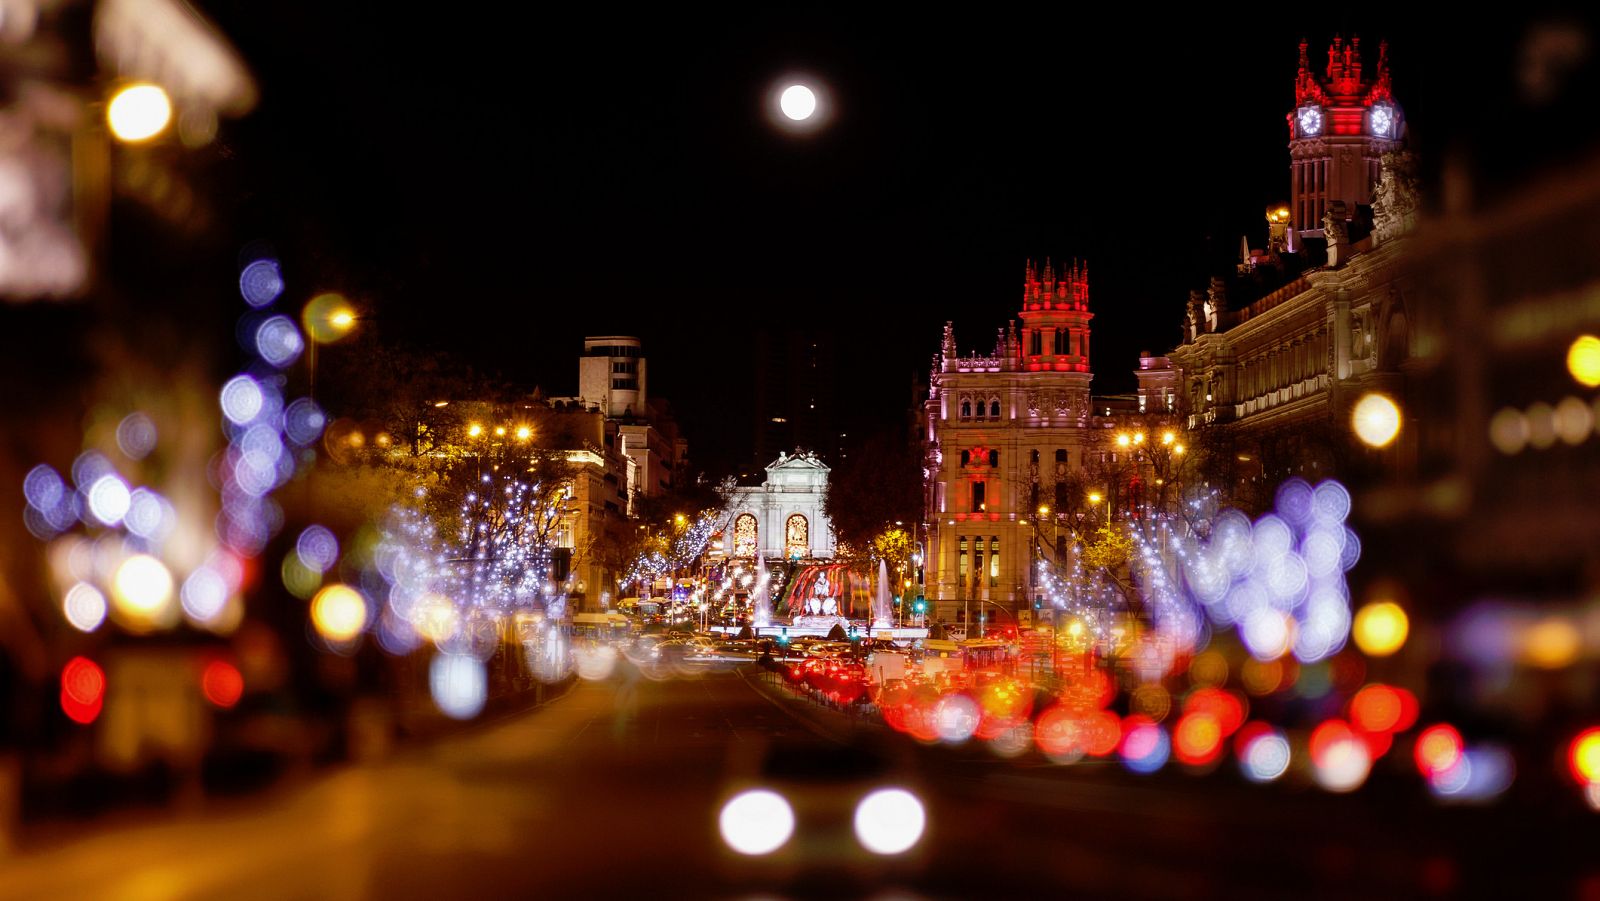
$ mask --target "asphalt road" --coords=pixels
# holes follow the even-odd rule
[[[289,788],[184,816],[109,825],[0,861],[0,897],[52,899],[587,897],[1016,897],[1020,896],[1275,897],[1579,896],[1600,892],[1600,853],[1593,825],[1582,819],[1536,824],[1507,809],[1443,810],[1419,800],[1414,786],[1373,785],[1352,797],[1242,785],[1221,775],[1135,777],[1112,765],[1062,767],[994,759],[985,750],[916,749],[838,716],[756,690],[749,670],[660,683],[630,674],[605,682],[580,684],[563,700],[367,765],[346,766]],[[874,759],[889,767],[877,773],[829,764],[784,774],[784,792],[803,799],[802,826],[828,835],[797,835],[785,856],[752,863],[722,849],[715,814],[728,793],[759,775],[775,747],[800,760]],[[899,861],[874,858],[853,845],[845,823],[862,786],[876,782],[910,785],[927,800],[929,829],[922,851]]]

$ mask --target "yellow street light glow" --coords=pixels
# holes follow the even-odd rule
[[[173,579],[167,567],[159,560],[149,555],[139,554],[130,557],[119,566],[114,576],[112,598],[115,609],[120,613],[142,623],[155,619],[169,602],[173,591]]]
[[[334,584],[321,589],[313,599],[310,612],[313,624],[319,634],[330,642],[343,643],[350,641],[360,634],[367,621],[368,613],[365,600],[357,591],[343,584]]]
[[[500,426],[495,428],[495,432],[496,436],[502,436],[502,437],[506,434],[506,430],[504,426]]]
[[[1050,514],[1050,508],[1047,506],[1040,506],[1038,510],[1039,515],[1043,516]]]
[[[1392,655],[1403,646],[1409,631],[1409,621],[1405,612],[1398,604],[1391,601],[1380,601],[1365,605],[1357,613],[1353,620],[1352,636],[1360,649],[1369,656],[1380,657]]]
[[[1116,436],[1116,441],[1119,446],[1125,448],[1129,446],[1131,442],[1130,436],[1125,433],[1121,433]]]
[[[1586,334],[1579,337],[1570,346],[1567,357],[1567,365],[1570,373],[1580,384],[1591,388],[1600,386],[1600,337]]]
[[[1097,504],[1102,500],[1102,496],[1096,492],[1092,492],[1088,495],[1088,499],[1091,504]]]
[[[332,343],[342,338],[354,327],[356,315],[343,295],[329,292],[315,296],[306,305],[302,313],[302,322],[309,336],[319,343]]]
[[[474,423],[468,426],[468,435],[471,437],[477,437],[481,435],[483,430],[481,425]]]
[[[433,404],[436,408],[442,408],[448,406],[449,401],[440,401]]]
[[[1134,444],[1142,444],[1145,440],[1146,437],[1144,432],[1137,432],[1134,437]]]
[[[531,437],[531,428],[527,426],[522,426],[517,429],[516,436],[519,441],[528,441]]]
[[[159,86],[147,82],[126,86],[114,96],[107,107],[107,122],[114,136],[119,140],[132,143],[151,139],[165,130],[171,121],[173,109],[167,93]]]
[[[1165,445],[1172,445],[1175,440],[1175,434],[1170,431],[1165,431],[1162,436],[1162,443]]]
[[[1181,444],[1177,444],[1174,448],[1174,453],[1180,455],[1185,452],[1185,446]]]
[[[1355,406],[1352,416],[1352,425],[1359,439],[1364,443],[1375,448],[1384,447],[1394,440],[1401,428],[1401,415],[1398,406],[1387,396],[1377,393],[1367,393]]]

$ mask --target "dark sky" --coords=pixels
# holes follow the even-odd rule
[[[1286,127],[1299,37],[1310,38],[1314,62],[1335,31],[1362,34],[1370,65],[1380,38],[1390,39],[1396,92],[1422,150],[1437,119],[1460,108],[1461,60],[1506,71],[1510,44],[1476,57],[1437,29],[1380,16],[1160,20],[1143,15],[1100,27],[1068,15],[867,17],[809,6],[745,5],[721,19],[672,8],[645,19],[604,6],[588,20],[555,19],[529,5],[491,15],[491,6],[443,5],[404,15],[394,6],[246,4],[209,9],[261,80],[260,108],[223,134],[249,189],[237,205],[241,237],[270,239],[280,248],[292,291],[341,289],[375,315],[384,337],[447,350],[552,394],[573,393],[583,334],[636,334],[645,340],[654,394],[673,401],[699,463],[715,469],[750,454],[747,366],[756,331],[817,326],[832,331],[848,375],[841,428],[896,422],[936,348],[942,322],[954,318],[962,351],[991,348],[995,328],[1014,315],[1025,258],[1084,258],[1091,267],[1096,390],[1130,391],[1138,353],[1174,343],[1187,290],[1236,255],[1241,234],[1260,244],[1265,206],[1287,199]],[[818,78],[835,102],[830,126],[804,138],[772,129],[762,106],[777,80],[797,71]]]

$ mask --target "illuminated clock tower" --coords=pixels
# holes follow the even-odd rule
[[[1299,44],[1299,64],[1295,87],[1295,109],[1288,114],[1291,160],[1291,249],[1297,249],[1302,237],[1323,237],[1324,216],[1330,209],[1344,220],[1353,218],[1356,204],[1370,204],[1378,181],[1382,153],[1399,149],[1404,132],[1403,112],[1393,99],[1385,42],[1380,44],[1377,61],[1370,78],[1364,75],[1358,36],[1347,41],[1337,36],[1328,49],[1327,67],[1320,77],[1309,64],[1306,41]]]

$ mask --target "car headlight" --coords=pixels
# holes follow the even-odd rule
[[[920,840],[926,824],[926,817],[922,802],[912,793],[903,788],[878,789],[864,797],[857,805],[854,818],[855,833],[862,846],[874,853],[882,855],[895,855],[907,851]]]
[[[769,790],[755,789],[740,793],[725,803],[719,817],[719,826],[723,840],[733,850],[744,855],[757,856],[770,853],[781,847],[794,832],[795,820],[791,806],[780,794]]]

